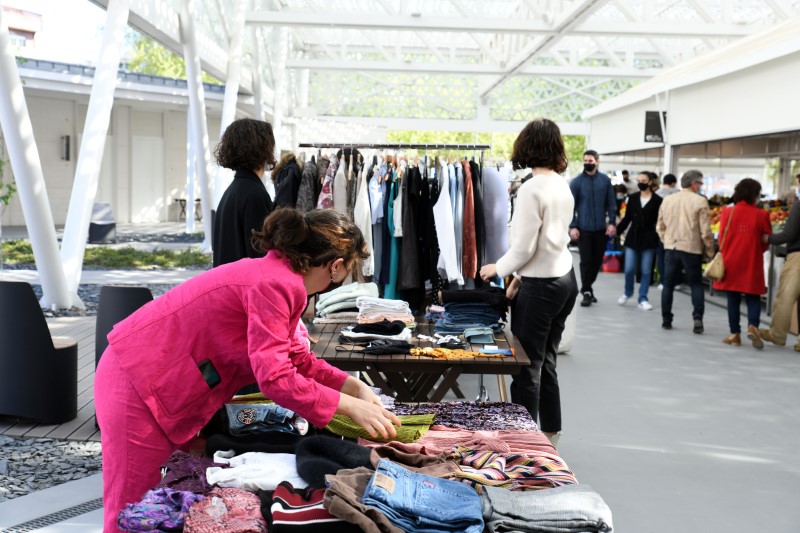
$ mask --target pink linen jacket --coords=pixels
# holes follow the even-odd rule
[[[136,390],[168,437],[176,444],[188,442],[208,422],[215,412],[243,386],[256,381],[267,397],[284,407],[294,411],[316,426],[322,427],[329,423],[338,405],[340,390],[348,375],[319,359],[310,351],[307,340],[296,328],[308,299],[301,275],[292,271],[288,259],[278,252],[270,251],[265,258],[246,259],[223,265],[190,279],[149,303],[115,326],[108,336],[109,343]],[[219,374],[220,383],[210,388],[198,365],[208,359]]]

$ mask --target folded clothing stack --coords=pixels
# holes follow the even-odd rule
[[[463,334],[468,328],[490,328],[496,333],[502,332],[503,327],[500,321],[502,316],[490,304],[483,302],[456,302],[445,304],[445,313],[437,320],[434,328],[436,333],[447,334]]]
[[[414,327],[416,324],[414,317],[407,302],[400,300],[393,300],[367,296],[361,296],[355,301],[359,312],[357,318],[358,324],[366,324],[385,321],[401,321],[410,327]]]
[[[315,305],[316,313],[316,317],[327,318],[334,314],[344,311],[355,311],[357,308],[357,299],[362,296],[371,297],[378,297],[378,286],[374,283],[352,283],[337,288],[329,292],[320,295]]]
[[[390,340],[409,341],[411,338],[411,330],[407,328],[405,323],[399,320],[393,321],[384,320],[379,322],[346,327],[341,330],[341,334],[345,341],[356,342],[360,342],[374,340]]]

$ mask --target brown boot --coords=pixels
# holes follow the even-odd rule
[[[741,338],[739,333],[734,333],[725,338],[721,340],[723,343],[734,346],[741,346]]]
[[[749,325],[747,332],[747,338],[752,341],[752,344],[755,349],[760,350],[764,349],[764,344],[758,328],[753,325]]]
[[[778,342],[774,340],[770,333],[770,329],[759,328],[758,332],[762,340],[767,341],[779,346],[784,346],[786,342]]]

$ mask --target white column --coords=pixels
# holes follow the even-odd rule
[[[253,67],[252,72],[254,96],[254,115],[257,120],[264,120],[265,115],[263,101],[264,97],[263,92],[263,76],[261,71],[262,67],[261,60],[261,49],[263,42],[260,37],[257,27],[251,27],[251,38],[253,54]]]
[[[107,18],[99,57],[94,75],[83,135],[77,162],[76,169],[65,226],[61,250],[61,257],[69,291],[77,300],[77,290],[80,280],[93,203],[95,199],[98,185],[98,180],[113,104],[121,53],[121,47],[124,42],[129,10],[128,0],[110,0],[107,6]]]
[[[222,112],[219,138],[221,139],[223,134],[229,125],[235,120],[237,100],[240,83],[243,48],[243,40],[245,32],[245,22],[246,0],[236,0],[233,25],[229,51]],[[213,208],[218,205],[225,190],[233,179],[233,171],[216,165]]]
[[[192,131],[189,132],[197,150],[197,173],[200,186],[200,195],[203,220],[204,238],[203,247],[206,251],[211,250],[211,198],[209,186],[210,164],[209,144],[205,105],[200,63],[193,20],[190,14],[195,12],[194,0],[183,0],[183,9],[180,15],[180,27],[181,41],[183,45],[187,76],[190,104],[189,110],[192,114]]]
[[[276,140],[276,157],[280,158],[280,151],[288,143],[282,137],[283,110],[287,107],[285,102],[286,96],[286,65],[288,57],[288,30],[286,27],[276,28],[273,33],[274,37],[274,45],[277,51],[277,58],[275,72],[275,81],[273,105],[273,121],[272,125]]]
[[[0,120],[29,235],[43,293],[40,303],[43,307],[70,307],[73,303],[68,291],[65,276],[60,264],[58,246],[54,223],[47,193],[40,159],[12,45],[3,11],[0,4]]]
[[[187,109],[187,158],[186,163],[187,167],[186,202],[186,233],[194,233],[195,229],[195,180],[197,172],[197,151],[192,140],[192,134],[194,127],[192,118],[193,116],[191,109]]]

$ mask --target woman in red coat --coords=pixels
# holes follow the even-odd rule
[[[720,221],[719,240],[725,268],[725,277],[720,281],[715,281],[713,285],[714,289],[726,291],[729,322],[731,335],[723,339],[722,343],[741,346],[740,307],[743,293],[747,306],[748,324],[747,335],[756,349],[763,349],[763,342],[758,329],[760,321],[761,308],[760,295],[765,294],[766,290],[764,275],[763,254],[768,245],[763,243],[762,236],[772,234],[772,229],[768,211],[755,206],[761,194],[761,184],[752,178],[742,179],[736,186],[732,200],[735,206],[726,208],[721,213]]]

